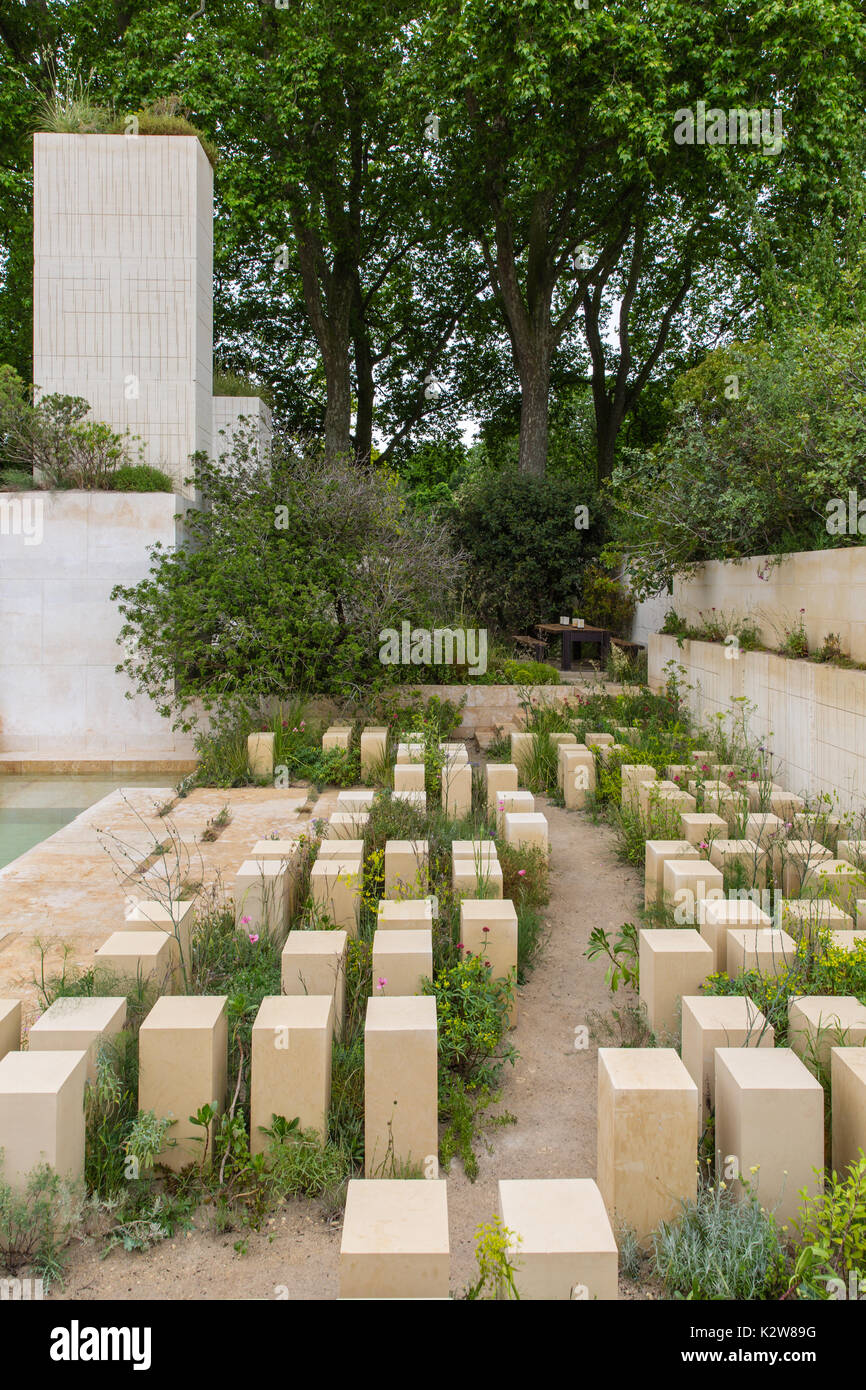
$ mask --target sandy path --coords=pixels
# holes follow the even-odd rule
[[[601,962],[590,963],[582,956],[590,931],[599,924],[609,930],[634,917],[642,895],[640,875],[616,859],[613,832],[590,824],[580,815],[547,805],[539,798],[536,803],[549,817],[552,853],[551,886],[547,939],[539,963],[519,995],[519,1023],[512,1036],[521,1058],[505,1074],[500,1106],[516,1115],[517,1124],[490,1131],[491,1153],[480,1151],[478,1181],[469,1184],[458,1161],[452,1165],[448,1186],[452,1258],[452,1292],[460,1293],[475,1275],[474,1234],[479,1223],[490,1219],[496,1208],[496,1181],[513,1177],[596,1176],[596,1048],[574,1050],[575,1028],[585,1024],[589,1010],[608,1012],[611,1002]],[[232,1248],[243,1232],[217,1236],[201,1230],[166,1242],[142,1256],[116,1252],[100,1262],[95,1245],[82,1245],[73,1254],[66,1289],[55,1296],[75,1299],[132,1298],[155,1299],[255,1299],[283,1297],[311,1299],[337,1296],[340,1228],[322,1223],[309,1204],[296,1204],[281,1212],[263,1233],[246,1236],[247,1254],[241,1255]]]

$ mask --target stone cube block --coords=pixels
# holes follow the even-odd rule
[[[777,878],[781,878],[782,892],[786,898],[798,898],[819,865],[833,858],[832,853],[823,846],[813,841],[784,840],[776,844],[773,850],[774,869]]]
[[[120,930],[138,931],[152,929],[163,930],[177,939],[181,957],[184,964],[189,965],[191,958],[191,934],[195,921],[195,910],[193,901],[164,902],[154,899],[139,900],[135,907],[131,908]]]
[[[546,1179],[500,1180],[498,1186],[498,1209],[503,1225],[519,1239],[509,1246],[509,1260],[516,1269],[515,1284],[522,1300],[567,1300],[580,1297],[589,1300],[616,1300],[618,1296],[618,1251],[610,1221],[599,1187],[590,1179]]]
[[[120,987],[132,988],[138,982],[153,987],[160,993],[171,994],[177,986],[180,961],[178,941],[172,935],[151,929],[138,931],[119,931],[112,934],[94,953],[94,965],[97,973],[111,978]]]
[[[317,860],[334,859],[341,859],[351,861],[363,860],[364,851],[364,839],[323,839],[320,844],[316,856]]]
[[[396,931],[403,932],[409,930],[432,931],[433,921],[433,898],[397,900],[381,899],[378,904],[377,923],[377,931]]]
[[[323,733],[322,742],[323,751],[335,749],[346,751],[350,748],[352,729],[348,727],[332,725]]]
[[[341,1299],[447,1299],[449,1295],[450,1257],[446,1180],[354,1179],[349,1181],[342,1229],[339,1269],[339,1295]]]
[[[336,926],[345,929],[353,936],[357,935],[360,915],[360,904],[362,892],[363,862],[358,858],[331,857],[323,859],[317,858],[312,867],[310,877],[310,894],[315,907]]]
[[[348,934],[345,930],[293,931],[289,933],[281,954],[281,988],[284,995],[331,995],[334,1000],[334,1026],[337,1037],[342,1035],[345,1012],[345,983]]]
[[[701,935],[713,951],[714,973],[727,971],[727,933],[730,928],[754,926],[770,928],[773,924],[771,917],[750,899],[721,898],[701,901],[698,906],[698,916]]]
[[[251,773],[256,777],[274,778],[274,734],[270,732],[249,733],[247,741],[248,762]]]
[[[0,1061],[8,1052],[19,1050],[21,1041],[22,1010],[20,1000],[0,998]]]
[[[790,1048],[717,1048],[715,1067],[716,1105],[716,1161],[730,1172],[733,1195],[743,1197],[742,1179],[747,1180],[761,1205],[774,1211],[778,1225],[791,1225],[799,1213],[801,1188],[812,1195],[822,1191],[824,1158],[824,1093],[820,1084]],[[736,1170],[729,1162],[736,1159]]]
[[[396,764],[394,768],[394,792],[413,791],[425,791],[425,767],[423,763],[408,763],[406,764]]]
[[[590,748],[613,744],[615,740],[613,735],[605,732],[592,732],[586,732],[584,741]]]
[[[641,929],[639,933],[639,993],[650,1026],[657,1035],[670,1039],[679,1034],[679,1004],[683,996],[696,994],[713,968],[713,951],[697,930],[674,928]]]
[[[505,813],[510,812],[534,813],[535,807],[535,798],[531,792],[524,790],[520,790],[513,792],[505,792],[500,795],[497,806],[497,831],[498,835],[504,835]]]
[[[772,811],[753,811],[746,818],[745,834],[747,840],[752,840],[764,850],[778,841],[785,827],[785,822],[778,816],[774,816]]]
[[[504,834],[506,843],[514,848],[539,849],[546,855],[549,851],[549,828],[546,816],[539,812],[520,812],[514,811],[504,813]]]
[[[338,794],[337,801],[337,808],[345,813],[353,814],[370,810],[376,797],[376,788],[353,788],[341,790]]]
[[[475,857],[454,857],[452,865],[452,890],[455,898],[474,897],[489,899],[502,898],[503,892],[503,873],[497,858],[481,858]]]
[[[681,1200],[695,1199],[697,1191],[696,1139],[699,1090],[675,1051],[670,1048],[600,1048],[598,1052],[598,1088],[597,1163],[598,1183],[610,1220],[615,1227],[618,1220],[632,1227],[643,1245],[661,1220],[670,1220],[679,1214]]]
[[[802,797],[786,791],[780,790],[772,793],[769,799],[769,809],[785,821],[791,821],[794,814],[803,812],[805,808],[805,803]]]
[[[814,897],[777,899],[775,924],[798,939],[805,934],[808,939],[814,939],[822,928],[850,932],[854,926],[851,917],[830,900]]]
[[[392,793],[393,800],[403,802],[411,806],[421,813],[426,813],[426,791],[422,790],[399,790]]]
[[[280,944],[284,940],[288,926],[290,877],[287,865],[282,860],[266,860],[248,859],[242,862],[236,873],[232,892],[237,930],[252,934],[269,935]]]
[[[509,900],[485,900],[463,898],[460,904],[460,939],[464,951],[489,961],[493,978],[501,979],[512,978],[516,990],[518,954],[518,918],[513,902]],[[513,1028],[517,1020],[517,992],[512,997],[510,1024]]]
[[[360,760],[362,777],[370,777],[376,769],[383,768],[387,757],[388,731],[386,727],[371,726],[366,728],[361,732],[360,741]]]
[[[271,1128],[274,1115],[290,1121],[298,1117],[301,1130],[314,1130],[326,1139],[331,1085],[331,1059],[334,1024],[334,995],[330,992],[322,995],[284,995],[263,997],[253,1025],[250,1079],[250,1153],[255,1154],[267,1151],[269,1140],[262,1130]]]
[[[511,756],[511,763],[517,767],[520,775],[524,775],[528,763],[533,753],[536,741],[536,736],[534,732],[518,731],[510,734]]]
[[[715,1108],[715,1054],[718,1047],[773,1047],[775,1040],[774,1030],[752,1000],[745,996],[684,996],[682,1000],[682,1061],[699,1089],[702,1102],[699,1114],[699,1131]]]
[[[664,864],[671,859],[697,859],[701,858],[698,850],[686,840],[646,840],[645,845],[645,908],[658,901],[663,887],[663,876]]]
[[[428,840],[398,840],[386,841],[384,859],[385,883],[385,896],[391,898],[425,897],[428,892],[428,871],[429,849]]]
[[[363,834],[371,816],[368,811],[352,812],[335,811],[331,814],[323,832],[323,838],[328,839],[343,839],[352,841]]]
[[[711,844],[714,839],[727,837],[727,822],[713,812],[682,812],[680,816],[680,823],[684,839],[696,847],[705,844]]]
[[[158,1119],[172,1116],[175,1120],[158,1161],[175,1172],[202,1158],[204,1132],[202,1127],[191,1124],[189,1118],[209,1103],[222,1112],[226,1101],[228,1041],[227,996],[177,996],[159,999],[142,1024],[139,1035],[139,1109],[154,1111]]]
[[[369,997],[365,1025],[365,1176],[387,1178],[407,1164],[424,1168],[429,1158],[436,1164],[438,1152],[438,1096],[436,999],[432,996]]]
[[[790,966],[796,953],[796,944],[786,932],[777,928],[757,927],[727,928],[727,972],[732,980],[751,970],[757,970],[763,977],[775,976]]]
[[[652,766],[639,764],[622,764],[621,769],[621,799],[623,806],[637,804],[637,788],[643,782],[651,782],[656,780],[656,772]]]
[[[441,799],[443,810],[452,818],[458,819],[469,814],[472,808],[472,795],[473,773],[471,765],[466,761],[450,761],[442,768],[441,779]]]
[[[127,997],[87,996],[59,996],[32,1026],[29,1035],[30,1051],[62,1051],[85,1052],[87,1058],[86,1079],[93,1084],[96,1080],[98,1051],[101,1044],[120,1033],[126,1024],[127,1008]]]
[[[832,1104],[832,1169],[842,1177],[850,1165],[859,1161],[866,1152],[866,1047],[845,1045],[831,1047],[830,1058]]]
[[[19,1193],[26,1188],[28,1176],[35,1168],[47,1164],[62,1177],[74,1181],[83,1180],[85,1153],[84,1091],[87,1071],[87,1052],[83,1050],[29,1051],[11,1050],[0,1062],[0,1148],[2,1152],[2,1179]]]
[[[860,949],[860,944],[866,942],[866,930],[857,931],[837,930],[831,929],[829,933],[830,944],[835,948],[848,951]]]
[[[819,1067],[824,1075],[830,1075],[830,1048],[862,1046],[866,1041],[866,1007],[854,996],[815,995],[788,998],[788,1036],[790,1048],[814,1071]]]
[[[656,778],[637,782],[636,787],[639,808],[642,819],[647,820],[650,815],[651,807],[657,806],[662,799],[664,793],[668,793],[675,798],[680,798],[681,790],[675,783]],[[693,812],[695,808],[693,799],[680,807],[681,812]]]
[[[852,918],[856,912],[856,903],[858,898],[863,896],[866,877],[856,866],[844,860],[832,858],[811,866],[802,887],[802,896],[808,896],[826,898],[840,907]]]
[[[569,745],[561,763],[563,795],[566,809],[572,810],[581,809],[585,806],[588,793],[596,788],[596,776],[595,761],[592,753],[584,753],[579,750],[572,751]]]
[[[564,771],[568,760],[571,755],[578,753],[585,755],[585,764],[593,769],[593,780],[592,785],[594,785],[595,758],[593,752],[584,744],[561,744],[557,750],[557,783],[561,789],[564,785]]]
[[[513,764],[495,764],[487,763],[485,771],[488,813],[492,815],[496,814],[498,795],[504,791],[516,791],[518,787],[518,781],[519,775],[517,766]]]
[[[856,838],[838,839],[836,853],[838,859],[848,862],[862,870],[866,869],[866,839]]]
[[[400,928],[374,932],[372,947],[372,969],[374,994],[388,996],[421,995],[423,981],[433,979],[432,931],[428,929]]]
[[[709,850],[710,861],[725,874],[726,872],[736,876],[735,880],[745,887],[761,886],[766,882],[768,865],[766,852],[755,842],[746,838],[720,838],[713,841]]]
[[[707,859],[676,858],[665,860],[662,872],[662,889],[664,902],[673,909],[676,923],[684,925],[694,925],[698,922],[697,907],[699,900],[723,896],[724,889],[723,876],[720,870]]]

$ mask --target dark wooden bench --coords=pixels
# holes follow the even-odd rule
[[[512,635],[512,640],[519,651],[532,653],[535,660],[543,660],[548,652],[548,645],[547,641],[527,635]]]
[[[614,637],[610,637],[610,643],[630,657],[635,657],[647,650],[646,644],[630,642]]]

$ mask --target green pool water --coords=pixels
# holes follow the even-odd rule
[[[129,774],[113,779],[68,775],[58,776],[0,775],[0,869],[67,824],[83,811],[121,786],[149,786],[170,788],[174,783],[171,775],[149,774]]]

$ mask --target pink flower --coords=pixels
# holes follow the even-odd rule
[[[482,928],[483,933],[489,933],[490,929],[487,925]]]
[[[305,721],[302,720],[299,726],[301,730],[305,730]]]
[[[525,876],[526,872],[525,868],[520,870],[518,872],[518,876]]]
[[[387,979],[384,977],[379,977],[377,981],[377,985],[380,990],[384,989],[387,984]]]
[[[463,950],[464,946],[462,942],[459,942],[457,946],[458,951],[459,950]]]
[[[259,940],[259,934],[249,934],[249,939],[252,944],[256,944]]]
[[[248,916],[243,916],[241,919],[241,925],[249,925],[252,919]]]
[[[485,966],[489,969],[491,965],[490,961],[485,961]]]

